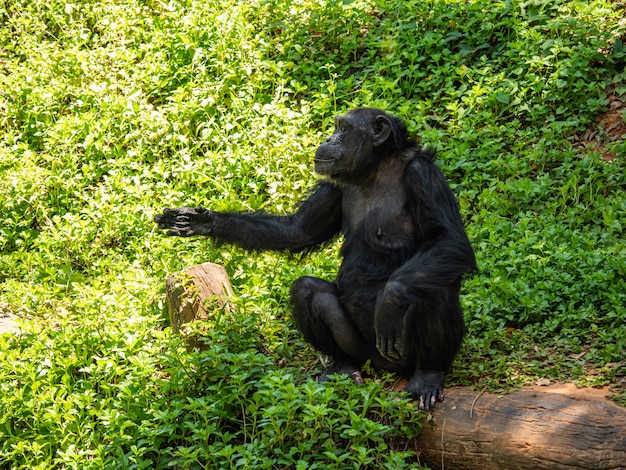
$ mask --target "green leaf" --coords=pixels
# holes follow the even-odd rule
[[[500,91],[496,93],[496,100],[501,103],[505,104],[509,104],[511,100],[510,94],[503,92]]]

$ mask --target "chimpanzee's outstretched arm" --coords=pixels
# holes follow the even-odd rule
[[[222,242],[233,243],[247,249],[286,250],[295,252],[315,247],[331,238],[341,230],[341,190],[331,183],[324,182],[319,184],[313,194],[305,201],[294,214],[286,216],[270,215],[258,212],[221,213],[202,208],[165,209],[162,214],[156,215],[154,219],[161,229],[168,229],[167,235],[184,237],[198,235],[208,236]]]
[[[396,270],[389,278],[377,306],[375,320],[378,350],[385,358],[392,360],[405,357],[408,352],[404,350],[404,317],[409,307],[419,301],[430,297],[438,290],[449,288],[459,282],[462,274],[476,269],[476,262],[474,254],[464,229],[457,202],[442,173],[425,157],[418,156],[405,169],[405,184],[412,213],[418,250],[414,256]]]

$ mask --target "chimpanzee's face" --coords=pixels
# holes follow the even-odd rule
[[[314,161],[315,165],[315,170],[318,174],[332,177],[338,179],[348,179],[352,176],[368,172],[376,158],[374,151],[376,147],[386,140],[390,131],[390,122],[379,110],[366,108],[354,110],[343,116],[335,117],[335,131],[317,150]]]

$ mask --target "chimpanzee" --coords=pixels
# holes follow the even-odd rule
[[[428,409],[443,398],[443,383],[465,334],[465,326],[459,298],[462,275],[476,268],[475,257],[466,233],[455,197],[441,172],[432,162],[434,152],[420,148],[408,134],[405,124],[400,119],[375,108],[357,108],[335,119],[335,131],[317,150],[314,160],[315,171],[324,178],[293,215],[279,216],[256,212],[223,213],[201,208],[166,209],[154,218],[159,227],[174,236],[204,235],[248,249],[282,250],[295,252],[312,249],[342,232],[345,238],[340,253],[343,259],[334,283],[308,276],[298,279],[290,290],[295,323],[307,341],[318,350],[331,356],[333,362],[320,378],[323,382],[332,373],[348,374],[362,382],[360,368],[368,359],[374,368],[394,371],[410,377],[407,390],[419,403],[420,409]]]

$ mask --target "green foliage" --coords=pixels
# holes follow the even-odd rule
[[[45,331],[26,330],[18,338],[0,337],[4,356],[0,371],[4,380],[0,385],[5,413],[0,418],[0,433],[3,439],[0,463],[24,469],[49,466],[68,468],[264,468],[303,466],[307,468],[347,467],[408,468],[416,454],[394,449],[394,439],[413,438],[421,429],[420,416],[411,404],[381,392],[382,386],[374,383],[358,388],[346,377],[327,387],[311,380],[299,385],[291,373],[275,368],[268,357],[258,352],[262,347],[254,317],[224,319],[204,332],[208,350],[189,355],[174,338],[156,328],[154,320],[140,329],[130,321],[113,325],[100,319],[71,320],[67,312],[59,312]]]
[[[626,99],[623,6],[609,1],[540,1],[256,0],[245,2],[210,0],[47,1],[5,0],[0,8],[0,313],[21,318],[21,334],[0,336],[0,464],[9,468],[230,468],[416,468],[415,453],[400,450],[422,427],[410,404],[381,389],[385,379],[378,375],[361,388],[343,380],[321,386],[307,378],[319,370],[318,359],[295,331],[287,314],[289,284],[306,273],[332,279],[338,266],[336,244],[303,258],[270,253],[247,253],[204,240],[165,239],[150,221],[161,207],[205,205],[220,210],[263,209],[286,214],[315,182],[310,163],[312,152],[336,114],[358,105],[380,106],[405,118],[412,132],[439,151],[439,163],[457,194],[482,271],[464,282],[463,301],[470,333],[448,382],[505,388],[545,377],[588,385],[619,384],[626,372],[626,347],[625,140],[610,141],[600,129],[599,139],[616,157],[609,163],[576,140],[608,106],[607,86]],[[171,333],[163,311],[164,278],[175,271],[208,259],[225,265],[237,293],[237,315],[224,317],[205,331],[208,350],[188,353]]]

